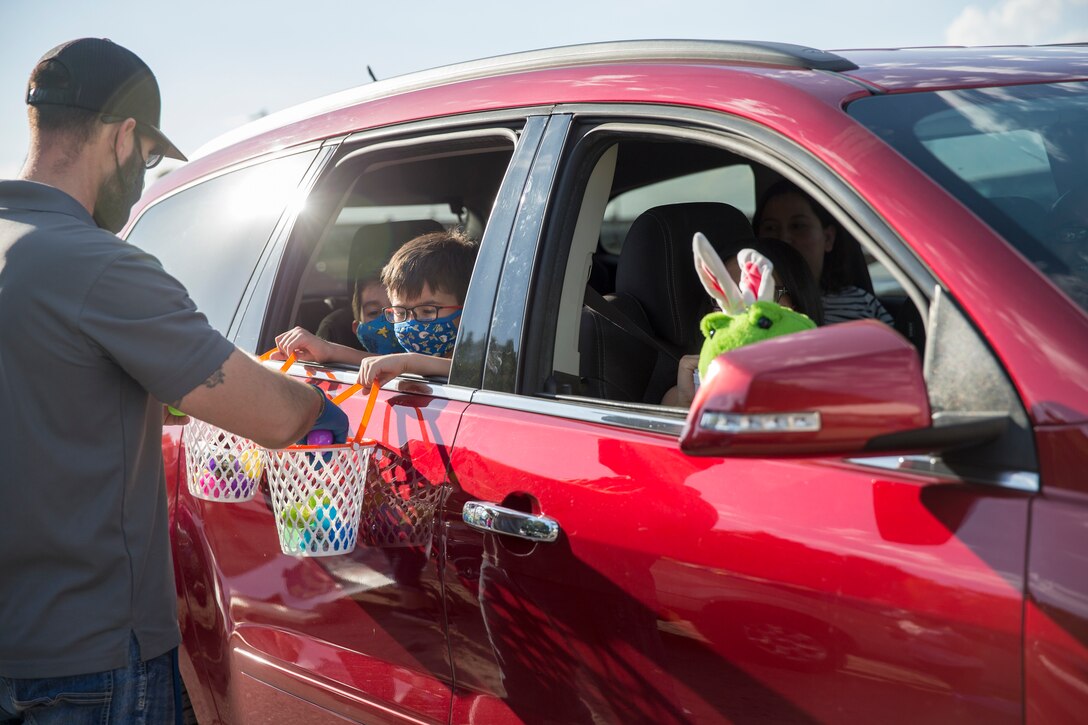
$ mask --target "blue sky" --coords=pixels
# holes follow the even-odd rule
[[[1088,0],[911,0],[907,2],[778,0],[773,3],[731,0],[549,0],[542,3],[416,0],[377,3],[364,0],[265,0],[256,3],[225,0],[0,0],[0,178],[16,176],[25,157],[27,138],[24,98],[26,78],[37,59],[50,48],[69,39],[87,36],[108,37],[139,54],[155,72],[164,95],[162,129],[185,153],[264,112],[270,112],[367,82],[367,64],[380,78],[501,53],[585,42],[642,38],[706,38],[774,40],[828,49],[954,44],[1038,43],[1088,41]]]

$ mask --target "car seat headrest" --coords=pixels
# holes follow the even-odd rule
[[[395,251],[406,242],[420,235],[444,230],[443,224],[431,219],[404,220],[362,225],[355,232],[349,253],[348,264],[348,293],[349,297],[354,293],[355,281],[362,278],[376,276]]]
[[[665,205],[651,208],[636,218],[626,236],[618,261],[615,294],[635,298],[644,310],[656,336],[684,349],[701,344],[699,320],[712,307],[695,272],[692,249],[692,239],[695,232],[702,232],[720,255],[730,254],[739,242],[754,238],[752,227],[744,213],[729,204],[713,202],[693,202]]]

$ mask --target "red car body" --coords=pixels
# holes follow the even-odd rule
[[[291,557],[279,552],[266,483],[249,503],[227,504],[199,500],[188,491],[180,428],[164,431],[186,687],[201,722],[285,722],[296,718],[435,723],[824,721],[1059,722],[1083,718],[1088,687],[1088,314],[986,221],[848,111],[858,99],[1041,84],[1082,84],[1088,75],[1085,47],[841,51],[853,69],[823,70],[734,55],[731,46],[637,43],[579,47],[433,71],[359,88],[272,116],[213,146],[156,185],[136,209],[128,233],[138,245],[143,215],[224,172],[305,147],[317,155],[309,174],[320,177],[322,155],[360,134],[395,140],[488,114],[552,115],[538,150],[520,167],[517,147],[484,236],[481,257],[517,269],[517,244],[546,246],[549,231],[518,238],[517,229],[552,218],[571,146],[549,158],[545,142],[562,114],[606,117],[613,108],[698,126],[709,116],[726,117],[793,145],[864,206],[936,284],[927,325],[940,325],[937,297],[952,300],[1006,379],[1025,421],[1036,465],[993,477],[935,464],[952,446],[932,421],[930,367],[905,340],[874,321],[834,326],[731,352],[685,418],[643,406],[606,406],[525,395],[523,367],[533,349],[527,292],[502,275],[486,298],[478,264],[465,312],[480,298],[495,303],[478,317],[493,349],[510,342],[469,384],[451,381],[400,378],[383,389],[365,434],[382,446],[369,483],[415,493],[441,489],[441,507],[416,519],[412,543],[361,541],[352,553],[328,558]],[[704,427],[704,412],[750,414],[818,409],[826,427],[810,440],[788,433],[753,439]],[[261,269],[281,276],[285,267],[270,246],[261,253],[228,331],[243,345],[246,314],[265,321],[249,351],[269,346],[277,281],[260,310]],[[477,502],[559,526],[555,541],[531,541],[471,526],[463,512]],[[330,391],[354,382],[353,371],[295,365],[291,374],[327,377]],[[488,247],[503,217],[507,197],[509,241]],[[357,424],[366,401],[356,395],[343,406]],[[982,428],[968,420],[960,430],[969,445]],[[285,215],[275,234],[299,234]],[[530,144],[532,126],[523,126],[517,144]]]

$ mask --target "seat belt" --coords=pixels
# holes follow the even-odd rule
[[[620,329],[652,347],[672,360],[679,363],[679,355],[665,347],[660,341],[654,338],[591,287],[587,285],[584,298],[584,304],[599,314]]]

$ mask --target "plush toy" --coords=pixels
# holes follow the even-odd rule
[[[701,329],[705,338],[700,354],[699,367],[700,378],[705,379],[710,363],[720,354],[742,346],[787,334],[815,328],[815,323],[804,314],[785,308],[774,302],[773,264],[754,249],[743,249],[736,255],[742,273],[739,287],[727,272],[725,266],[704,235],[697,232],[692,240],[696,270],[703,285],[722,311],[709,313],[701,320]]]

